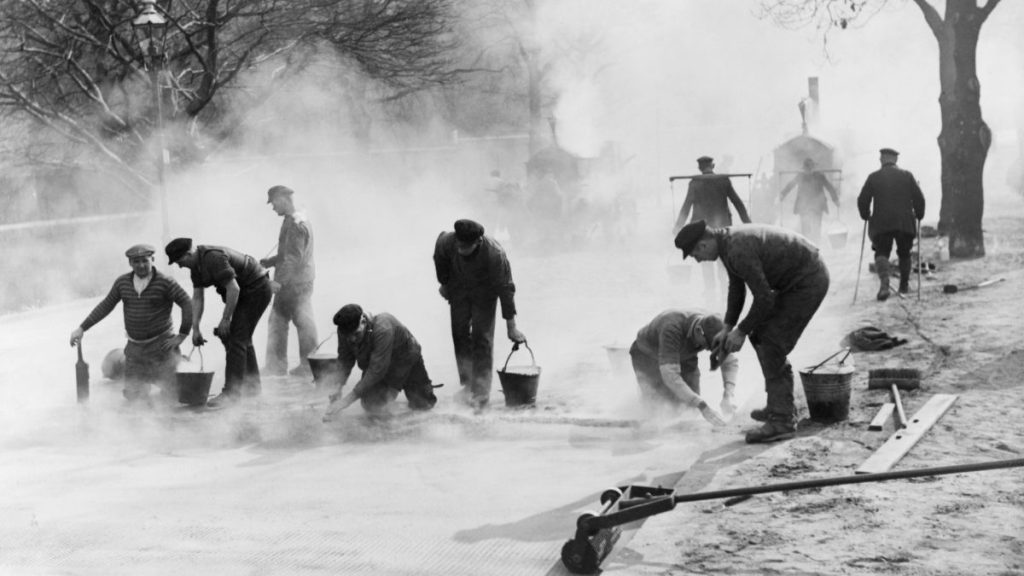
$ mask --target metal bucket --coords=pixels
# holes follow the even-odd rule
[[[196,372],[176,372],[176,381],[178,389],[178,402],[191,406],[202,406],[206,404],[209,396],[209,392],[214,374],[214,371],[207,372],[203,370],[203,357],[200,347],[200,371]],[[188,358],[191,359],[191,351]],[[197,350],[194,346],[193,351]]]
[[[826,232],[831,248],[835,250],[841,250],[845,248],[848,237],[848,229],[839,222],[829,228]]]
[[[854,367],[841,361],[836,365],[824,366],[825,362],[845,351],[848,357],[850,350],[846,349],[836,353],[814,367],[810,367],[799,372],[809,411],[811,420],[830,423],[846,420],[849,415],[849,407],[852,388],[851,384],[854,371]]]
[[[506,360],[504,367],[497,372],[504,396],[506,406],[511,407],[530,406],[535,404],[541,370],[536,364],[532,349],[524,342],[523,344],[531,354],[531,366],[514,366],[510,368],[508,364],[512,356],[519,348],[519,343],[514,344],[512,350]]]
[[[317,386],[329,386],[337,383],[336,379],[340,372],[340,368],[336,355],[321,354],[311,355],[307,359],[313,376],[314,382]]]

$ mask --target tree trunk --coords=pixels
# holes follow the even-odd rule
[[[981,27],[987,14],[977,8],[974,0],[947,0],[945,18],[940,27],[932,27],[939,44],[941,93],[939,98],[942,128],[938,140],[941,157],[941,175],[942,197],[938,226],[939,232],[948,235],[950,256],[960,258],[983,257],[985,253],[982,226],[984,209],[983,170],[991,140],[991,131],[981,116],[979,83],[976,73],[976,50]]]

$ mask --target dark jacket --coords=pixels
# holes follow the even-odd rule
[[[828,191],[837,206],[839,202],[838,193],[836,189],[822,172],[815,171],[801,172],[781,190],[780,195],[782,200],[795,185],[797,189],[797,195],[794,205],[793,213],[800,215],[813,215],[828,213],[828,207],[824,191]]]
[[[288,286],[312,283],[315,277],[315,267],[313,257],[313,249],[314,245],[312,229],[308,220],[303,213],[296,212],[292,214],[284,216],[279,235],[277,254],[268,261],[275,268],[274,279],[283,286]]]
[[[894,164],[885,164],[878,170],[869,175],[858,198],[858,208],[862,219],[869,221],[868,233],[871,238],[880,233],[899,232],[916,234],[916,220],[923,219],[925,211],[925,198],[914,176],[908,171],[899,168]]]
[[[807,277],[818,273],[822,268],[818,248],[801,235],[781,227],[762,224],[736,225],[713,233],[718,241],[719,257],[730,275],[727,310],[724,321],[727,325],[739,327],[746,335],[755,330],[770,316],[775,304],[777,294],[791,290]],[[750,289],[753,299],[749,312],[742,322],[736,324],[744,305],[746,288]]]
[[[217,293],[221,295],[222,299],[226,297],[226,288],[229,282],[234,278],[242,291],[249,287],[253,286],[266,277],[268,273],[253,257],[226,247],[199,245],[196,249],[198,264],[191,271],[191,279],[194,287],[201,288],[215,286]]]
[[[353,389],[355,396],[360,397],[373,387],[384,384],[399,388],[404,386],[403,378],[421,356],[421,347],[408,329],[390,313],[367,314],[369,320],[366,333],[361,343],[354,347],[339,333],[338,356],[341,371],[346,376],[351,373],[354,366],[358,365],[363,374]]]
[[[685,199],[676,223],[676,230],[680,229],[687,221],[691,207],[693,214],[689,221],[705,220],[709,227],[724,227],[732,224],[732,218],[728,205],[728,201],[733,204],[743,223],[751,223],[750,218],[742,201],[732,185],[730,178],[724,175],[708,174],[702,174],[691,179]]]
[[[437,239],[433,257],[438,282],[447,288],[448,299],[465,298],[498,298],[501,304],[502,316],[506,320],[514,317],[516,313],[514,298],[515,288],[509,262],[503,249],[498,242],[485,235],[478,249],[469,257],[460,256],[456,247],[455,232],[442,232]]]

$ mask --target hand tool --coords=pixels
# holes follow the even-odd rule
[[[868,390],[883,389],[888,390],[891,384],[895,384],[900,390],[914,390],[920,388],[921,372],[916,369],[873,369],[869,371],[868,384]]]
[[[79,403],[88,401],[89,397],[89,365],[84,361],[81,346],[80,340],[77,345],[76,379],[77,399]]]
[[[858,291],[859,291],[859,285],[863,264],[863,258],[867,227],[869,222],[865,220],[863,225],[862,234],[862,238],[859,261],[858,262],[858,270],[855,285],[855,290],[852,303],[851,305],[856,303]]]
[[[1001,282],[1006,279],[1002,277],[1000,278],[988,280],[975,285],[971,285],[961,288],[954,284],[947,284],[943,286],[943,293],[949,294],[981,288]]]
[[[898,386],[895,382],[890,385],[890,392],[893,404],[895,405],[895,416],[897,429],[902,429],[907,427],[907,419],[899,392]]]
[[[1024,458],[965,464],[835,477],[677,495],[673,489],[633,485],[607,489],[601,495],[602,511],[598,513],[587,512],[577,518],[575,536],[566,542],[561,549],[561,560],[569,571],[576,574],[592,574],[598,571],[601,563],[611,552],[621,533],[621,525],[672,510],[677,503],[689,502],[840,485],[872,482],[1018,467],[1024,467]]]

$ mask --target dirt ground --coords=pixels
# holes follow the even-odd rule
[[[966,261],[936,261],[937,271],[922,282],[921,296],[876,302],[877,280],[864,268],[857,305],[846,305],[845,331],[871,324],[910,342],[889,350],[853,354],[855,372],[849,420],[829,427],[805,421],[799,438],[767,448],[740,447],[708,454],[683,477],[676,491],[692,492],[849,475],[893,434],[892,419],[882,431],[868,431],[868,424],[888,395],[883,391],[866,389],[870,368],[915,368],[923,371],[922,388],[901,395],[909,418],[934,394],[956,394],[955,404],[892,470],[902,470],[1024,457],[1024,330],[1019,305],[1024,277],[1024,211],[1017,200],[986,206],[986,258]],[[642,574],[887,574],[905,575],[1024,574],[1024,468],[1008,469],[758,495],[727,508],[720,500],[681,504],[673,512],[649,519],[636,537],[605,565],[607,573]],[[993,278],[1006,280],[977,290],[944,295],[942,284],[971,285]],[[927,260],[935,240],[925,240],[923,250]],[[848,278],[840,290],[853,300]],[[837,313],[836,294],[831,294],[831,314]]]

